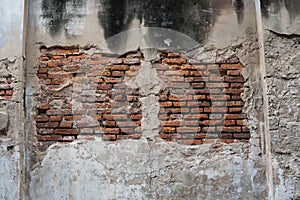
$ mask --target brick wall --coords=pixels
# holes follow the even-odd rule
[[[59,47],[41,47],[40,62],[37,73],[41,87],[41,91],[37,98],[38,102],[36,119],[37,135],[41,148],[58,141],[63,142],[68,142],[78,139],[94,139],[94,136],[100,136],[105,140],[113,141],[123,139],[138,139],[142,136],[141,129],[141,121],[142,117],[139,88],[128,87],[127,83],[136,77],[143,61],[143,56],[141,52],[130,52],[120,57],[97,53],[91,53],[85,49],[74,47],[65,48]],[[241,74],[242,66],[235,57],[223,63],[216,64],[190,63],[178,53],[161,52],[160,57],[153,65],[160,79],[164,81],[166,86],[158,95],[161,109],[158,116],[161,123],[160,137],[168,141],[176,141],[183,144],[200,144],[215,141],[216,138],[224,142],[247,141],[250,137],[249,131],[245,125],[245,116],[242,111],[244,104],[240,96],[243,91],[244,79]]]

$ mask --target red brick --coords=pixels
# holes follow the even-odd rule
[[[79,48],[72,48],[68,49],[58,48],[60,49],[56,49],[57,54],[71,54],[78,53],[79,52]]]
[[[207,96],[205,95],[193,95],[193,99],[198,100],[206,100],[207,98]]]
[[[221,129],[220,132],[222,130],[222,132],[232,132],[230,133],[237,132],[241,132],[241,127],[237,126],[228,126],[230,127],[225,126],[221,128],[221,127],[219,128]]]
[[[250,131],[247,126],[242,126],[242,132],[249,132]]]
[[[54,128],[58,127],[58,122],[46,122],[42,123],[36,123],[37,128]]]
[[[49,121],[49,117],[45,115],[37,115],[35,118],[36,122],[45,122]]]
[[[79,70],[81,68],[78,66],[68,66],[64,67],[64,70],[67,72],[75,72]]]
[[[61,135],[73,135],[78,134],[78,133],[77,129],[73,128],[74,129],[56,129],[54,132],[54,134]]]
[[[113,65],[109,67],[111,70],[116,71],[125,71],[129,70],[130,67],[127,65]]]
[[[243,69],[243,66],[240,64],[221,64],[221,68],[223,69],[232,70],[236,70]]]
[[[62,120],[63,117],[60,115],[56,116],[50,116],[50,121],[55,122],[63,121]]]
[[[167,57],[171,57],[176,58],[180,57],[180,53],[175,52],[171,52],[167,54]]]
[[[224,125],[228,126],[232,125],[236,125],[236,120],[224,120]]]
[[[57,60],[66,58],[64,57],[66,56],[58,55],[54,55],[53,54],[52,59]]]
[[[227,75],[232,76],[239,76],[240,75],[240,71],[238,70],[227,70]]]
[[[245,81],[243,77],[239,76],[236,77],[224,76],[224,82],[237,83],[244,83]]]
[[[238,88],[243,88],[243,83],[231,83],[230,86],[232,88],[237,88],[240,89]]]
[[[182,123],[182,121],[175,120],[173,121],[163,121],[162,120],[161,125],[167,127],[180,126]]]
[[[7,96],[12,96],[13,94],[13,90],[6,90],[5,92]]]
[[[124,140],[129,139],[139,139],[143,136],[140,134],[130,134],[128,135],[122,135],[122,139],[126,139]]]
[[[171,64],[175,64],[179,65],[184,64],[186,63],[186,59],[182,58],[166,58],[168,59],[164,59],[163,62],[164,63]]]
[[[229,83],[222,83],[224,82],[216,83],[212,83],[208,82],[207,84],[206,82],[206,87],[211,88],[228,88],[229,87]]]
[[[106,134],[119,134],[120,133],[120,129],[118,128],[103,128],[103,130],[105,133]]]
[[[203,143],[206,144],[210,144],[215,143],[219,140],[215,139],[202,139]]]
[[[233,138],[232,134],[228,133],[224,134],[223,132],[220,136],[221,139],[232,139]]]
[[[220,95],[216,95],[210,94],[212,95],[209,95],[207,99],[210,99],[208,100],[212,99],[214,101],[223,101],[230,100],[230,95],[224,95],[226,94]]]
[[[104,134],[103,136],[103,140],[114,141],[117,139],[116,135],[112,134],[114,135],[108,134]]]
[[[142,114],[133,114],[129,116],[131,117],[130,118],[133,120],[141,120],[142,118]]]
[[[50,109],[50,104],[42,104],[41,106],[40,104],[38,108],[41,110],[46,110]]]
[[[211,125],[221,125],[222,124],[222,120],[204,120],[199,122],[201,123],[199,124],[204,125],[208,125],[206,126]]]
[[[161,134],[163,133],[159,134],[160,138],[170,140],[171,138],[171,134]]]
[[[218,142],[229,143],[234,143],[234,140],[232,139],[221,139],[217,141],[220,141]]]
[[[63,71],[62,67],[54,67],[49,69],[49,73],[58,73]]]
[[[48,72],[48,68],[39,68],[38,73],[43,74],[44,74]]]
[[[225,117],[227,119],[244,119],[245,117],[245,115],[243,114],[226,114]]]
[[[49,77],[45,74],[37,74],[38,78],[41,79],[47,79]]]
[[[229,107],[231,107],[242,106],[240,107],[244,106],[244,102],[240,101],[229,101],[225,104]]]
[[[179,127],[175,130],[177,130],[177,132],[182,133],[195,133],[200,132],[200,127]]]
[[[61,128],[71,128],[73,125],[73,123],[71,122],[61,122],[59,126]]]
[[[229,108],[229,112],[232,113],[241,113],[242,111],[242,107],[231,107],[233,108]]]
[[[60,141],[62,140],[62,136],[60,135],[38,135],[37,137],[38,141]]]
[[[202,140],[198,139],[185,139],[183,140],[178,140],[179,145],[180,144],[187,145],[199,145],[203,143]]]
[[[163,127],[162,131],[166,133],[175,133],[176,131],[177,130],[173,127]]]
[[[233,133],[233,138],[238,139],[250,139],[250,133],[235,133],[234,135]]]

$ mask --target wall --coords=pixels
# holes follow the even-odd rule
[[[272,158],[274,193],[275,199],[296,199],[300,197],[299,178],[299,135],[300,131],[299,96],[299,92],[300,59],[299,48],[300,37],[299,24],[300,14],[298,10],[300,5],[298,1],[288,1],[276,2],[265,4],[266,8],[272,8],[264,11],[264,19],[265,29],[264,33],[265,47],[266,80],[268,89],[268,102],[269,106],[268,110],[269,116],[272,151]]]
[[[142,3],[132,2],[122,3],[111,1],[65,1],[58,5],[53,1],[35,1],[30,4],[29,14],[30,34],[28,45],[28,69],[27,80],[32,101],[26,104],[30,111],[27,115],[32,121],[27,149],[30,153],[29,187],[28,192],[31,199],[49,198],[74,199],[90,198],[95,199],[197,199],[205,198],[218,199],[253,199],[267,196],[263,143],[261,139],[263,131],[262,103],[261,94],[262,93],[256,25],[254,3],[238,1],[232,4],[232,1],[173,2],[147,1]],[[123,102],[122,97],[129,98],[121,92],[133,94],[131,100]],[[62,6],[62,12],[51,10],[56,6]],[[139,115],[132,115],[133,110]]]
[[[18,199],[22,198],[22,187],[23,153],[23,128],[24,110],[23,103],[24,83],[23,60],[24,56],[23,51],[23,40],[24,34],[23,30],[24,8],[24,1],[15,1],[13,2],[4,0],[1,4],[0,9],[1,16],[0,21],[1,26],[0,29],[0,175],[1,179],[0,184],[0,199]]]
[[[295,199],[299,198],[299,85],[299,15],[297,11],[299,4],[296,0],[286,1],[214,0],[194,1],[151,1],[73,0],[31,0],[17,3],[4,2],[0,9],[3,16],[0,21],[3,26],[0,30],[0,147],[0,199],[214,199]]]

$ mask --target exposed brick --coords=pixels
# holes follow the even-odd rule
[[[178,140],[178,143],[185,145],[199,145],[203,143],[202,140],[198,139],[187,139],[183,140]]]
[[[120,129],[118,128],[103,128],[103,131],[107,134],[119,134],[120,133]]]
[[[78,134],[78,133],[77,129],[63,129],[59,128],[61,129],[56,129],[54,132],[54,134],[63,135],[71,135]]]
[[[71,122],[61,122],[59,126],[61,128],[71,128],[73,125],[73,123]]]
[[[235,133],[234,135],[233,133],[233,138],[238,139],[250,139],[250,134],[248,133]]]
[[[104,134],[103,136],[103,140],[115,141],[117,139],[116,135],[114,135]]]
[[[37,138],[39,141],[60,141],[62,140],[62,136],[60,135],[38,135]]]
[[[58,127],[58,122],[52,122],[42,123],[38,122],[40,123],[36,123],[37,128],[54,128]]]
[[[167,127],[180,126],[182,123],[182,121],[178,121],[176,120],[174,121],[167,121],[161,122],[161,125]]]
[[[45,122],[49,121],[49,117],[45,115],[39,115],[35,116],[36,123],[37,122]]]
[[[238,70],[243,69],[243,66],[240,64],[221,64],[221,68],[227,70]]]
[[[48,48],[42,47],[39,67],[37,72],[42,90],[41,96],[47,96],[47,98],[39,98],[39,102],[42,106],[37,109],[36,123],[38,136],[45,136],[41,143],[49,144],[55,141],[70,142],[76,139],[84,139],[83,135],[87,135],[94,139],[94,134],[99,134],[105,140],[112,141],[126,139],[138,139],[142,136],[140,128],[142,116],[140,100],[141,96],[138,90],[128,90],[126,83],[137,76],[143,60],[142,53],[138,51],[130,52],[120,57],[113,55],[96,53],[90,56],[77,47],[62,47]],[[210,139],[216,142],[230,143],[236,141],[246,142],[250,137],[249,130],[246,125],[243,110],[244,103],[241,97],[245,81],[241,73],[242,66],[236,57],[216,64],[191,64],[177,52],[164,52],[154,65],[160,78],[165,81],[167,89],[160,94],[160,109],[159,118],[161,125],[160,137],[168,141],[176,141],[180,143],[193,145],[205,143]],[[72,109],[71,96],[67,93],[59,90],[68,80],[72,84],[75,80],[79,83],[89,85],[91,89],[81,89],[75,88],[74,92],[78,93],[84,110],[75,113]],[[0,88],[0,99],[8,99],[14,89],[9,85],[2,90]],[[47,103],[59,98],[65,102],[60,108],[52,107]],[[92,123],[88,121],[83,121],[84,116],[88,111],[98,123]],[[114,106],[129,108],[124,112],[112,113]],[[183,89],[184,93],[175,96]],[[215,134],[219,131],[223,131],[221,135]],[[73,124],[79,129],[72,128]],[[49,137],[55,133],[55,137]],[[128,100],[131,107],[128,106]],[[95,94],[95,98],[91,96]],[[224,114],[225,119],[223,124]]]
[[[176,131],[177,130],[173,127],[163,127],[162,131],[166,133],[175,133]]]

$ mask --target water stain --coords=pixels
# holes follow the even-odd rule
[[[187,1],[183,0],[125,0],[99,0],[94,4],[99,6],[98,17],[99,22],[104,30],[104,35],[106,39],[128,29],[133,19],[137,19],[147,27],[158,27],[170,29],[180,32],[189,36],[198,42],[203,43],[207,37],[222,9],[230,7],[233,5],[233,8],[237,14],[238,21],[240,24],[243,20],[244,8],[244,0],[235,0],[233,4],[230,0],[225,1],[213,0],[191,0]],[[62,30],[66,29],[68,23],[74,18],[85,18],[84,14],[77,12],[79,8],[84,6],[86,2],[81,0],[42,0],[42,17],[46,20],[49,31],[52,36],[59,34]],[[71,34],[66,31],[66,35]]]
[[[288,11],[290,20],[293,21],[297,18],[296,17],[300,15],[300,1],[298,0],[262,0],[260,1],[261,5],[262,15],[266,18],[267,18],[271,15],[278,14],[282,9],[286,9]]]
[[[42,18],[46,20],[48,30],[52,36],[55,36],[61,33],[61,32],[64,28],[66,30],[66,26],[69,22],[75,18],[82,18],[86,16],[81,13],[82,12],[78,12],[83,6],[84,8],[84,1],[80,0],[43,0],[42,3]],[[67,33],[67,30],[66,32],[67,36],[71,36]]]

